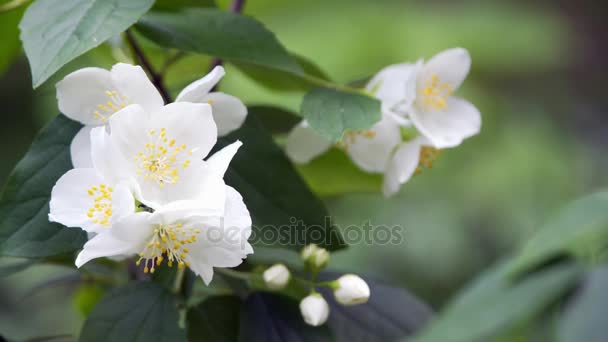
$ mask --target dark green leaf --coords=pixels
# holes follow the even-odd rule
[[[581,273],[581,269],[578,265],[571,263],[560,263],[530,274],[516,282],[512,283],[507,276],[508,264],[501,264],[486,272],[468,288],[455,298],[422,333],[416,340],[417,342],[428,341],[446,341],[455,342],[486,341],[497,334],[505,332],[517,325],[534,317],[545,309],[573,286]]]
[[[215,0],[156,0],[152,10],[165,11],[175,11],[190,7],[216,7]]]
[[[608,245],[608,192],[599,192],[575,201],[559,211],[555,217],[544,225],[525,246],[512,263],[509,272],[511,276],[516,276],[552,259],[565,255],[594,259],[604,251]]]
[[[380,106],[380,102],[374,98],[361,94],[352,92],[326,88],[315,88],[304,97],[301,108],[301,112],[304,118],[307,119],[310,126],[323,136],[331,140],[336,141],[340,139],[346,130],[352,130],[354,131],[368,128],[381,119]]]
[[[18,27],[18,24],[24,12],[24,7],[4,13],[0,13],[0,42],[2,42],[0,45],[0,75],[2,75],[5,70],[10,64],[14,58],[18,55],[20,47]]]
[[[330,315],[327,323],[336,341],[341,342],[349,342],[356,341],[360,342],[393,341],[403,337],[412,336],[424,326],[431,318],[432,312],[429,306],[404,289],[388,286],[369,278],[364,277],[370,288],[370,298],[368,303],[351,306],[345,306],[336,302],[331,291],[325,288],[321,290],[331,307]],[[329,281],[337,279],[341,274],[325,273],[320,276],[320,280]]]
[[[235,188],[241,193],[253,219],[253,234],[250,240],[256,245],[290,248],[298,250],[311,242],[332,250],[344,247],[344,242],[338,230],[331,222],[329,214],[323,203],[311,193],[282,150],[275,143],[272,137],[263,127],[254,115],[249,115],[244,125],[238,130],[218,141],[217,149],[227,145],[238,139],[242,141],[243,145],[231,163],[225,178],[227,183]]]
[[[287,133],[302,120],[297,114],[281,108],[268,106],[252,106],[248,108],[249,114],[257,117],[266,130],[273,134]]]
[[[371,174],[363,171],[355,165],[349,157],[341,150],[337,148],[333,148],[306,164],[297,165],[298,171],[306,181],[313,191],[321,196],[333,196],[346,193],[357,192],[379,192],[382,188],[383,176],[379,174]]]
[[[306,324],[301,316],[298,307],[298,302],[282,296],[266,293],[254,293],[246,298],[241,314],[240,335],[240,341],[255,342],[286,342],[299,341],[304,342],[331,341],[331,335],[326,325],[319,327],[313,327]]]
[[[241,304],[239,297],[226,295],[227,296],[218,296],[210,297],[195,307],[189,310],[187,315],[188,329],[188,341],[194,341],[223,342],[238,341]]]
[[[60,176],[72,168],[70,159],[69,146],[73,137],[80,128],[80,124],[67,118],[60,114],[38,134],[26,155],[17,165],[10,176],[0,199],[0,255],[26,257],[45,257],[73,251],[81,247],[86,240],[86,234],[79,229],[68,229],[59,224],[49,222],[48,218],[50,194],[53,186]]]
[[[215,56],[228,60],[240,61],[277,69],[298,74],[302,73],[302,69],[279,42],[274,35],[261,24],[252,18],[215,9],[188,9],[178,12],[150,13],[142,18],[137,27],[142,34],[158,44],[168,47]]]
[[[37,87],[68,62],[125,30],[139,19],[153,4],[155,0],[38,0],[28,8],[19,26],[21,31],[21,39],[32,70],[33,87]]]
[[[11,275],[22,271],[34,264],[34,261],[30,260],[24,260],[26,261],[14,262],[7,264],[0,265],[0,278],[6,277]]]
[[[185,330],[179,328],[179,314],[177,308],[177,298],[158,284],[150,282],[132,283],[125,287],[117,289],[104,296],[94,309],[86,321],[81,332],[80,341],[93,342],[116,342],[121,341],[135,342],[139,341],[144,342],[175,342],[186,341]]]
[[[245,63],[233,63],[237,68],[264,87],[274,91],[309,91],[314,85],[311,81],[310,75],[314,79],[329,81],[329,77],[317,66],[311,61],[304,57],[292,54],[304,71],[304,73],[309,76],[304,78],[302,74],[295,74],[291,72],[287,72],[277,69]]]
[[[601,342],[606,341],[608,325],[608,266],[603,266],[592,271],[587,277],[581,289],[571,300],[565,307],[558,328],[558,341],[563,342],[575,342],[579,341],[592,342]]]

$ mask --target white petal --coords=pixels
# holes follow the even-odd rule
[[[153,232],[154,226],[149,223],[149,219],[150,213],[140,212],[128,216],[118,222],[107,232],[97,235],[86,243],[77,258],[75,263],[78,268],[87,262],[93,259],[101,257],[110,257],[133,254],[141,252],[150,238]]]
[[[207,160],[210,170],[223,177],[231,161],[239,149],[242,145],[241,141],[238,140],[233,143],[223,148],[219,151],[215,153]]]
[[[104,115],[113,113],[111,112],[107,113],[97,107],[100,105],[106,105],[108,98],[105,92],[113,88],[110,72],[104,69],[91,67],[78,70],[68,75],[62,80],[56,84],[58,104],[60,111],[70,118],[86,125],[101,125],[105,123],[101,118],[95,119],[94,112],[99,111]]]
[[[166,106],[152,117],[151,128],[156,129],[158,131],[162,128],[166,128],[166,134],[169,139],[175,139],[178,146],[184,144],[187,146],[186,150],[192,150],[193,154],[193,158],[205,158],[217,141],[217,127],[213,119],[212,110],[210,104],[179,102],[177,103],[172,103]]]
[[[319,155],[327,151],[332,146],[332,142],[321,136],[308,126],[307,121],[302,121],[292,129],[287,138],[286,147],[286,152],[291,160],[297,163],[304,164],[309,162]]]
[[[204,98],[211,90],[221,79],[225,73],[223,66],[216,66],[212,71],[202,78],[192,83],[183,89],[177,97],[175,102],[204,102]]]
[[[125,96],[125,101],[129,104],[140,104],[146,111],[153,112],[163,107],[164,102],[160,94],[153,84],[151,83],[143,69],[141,67],[123,63],[117,63],[112,67],[111,74],[113,84],[116,89],[107,89],[118,92],[117,96]]]
[[[100,175],[105,179],[113,183],[116,183],[127,180],[131,175],[130,167],[124,157],[108,134],[106,128],[102,126],[93,128],[89,135],[91,163]]]
[[[213,116],[217,126],[219,136],[224,136],[241,127],[247,116],[247,108],[237,97],[219,92],[211,92],[201,101],[211,104]]]
[[[96,126],[84,126],[74,137],[71,143],[70,148],[70,152],[71,156],[72,164],[74,168],[92,168],[93,166],[91,155],[91,140],[90,136],[91,130]],[[103,129],[103,125],[101,128]]]
[[[390,157],[394,149],[401,140],[401,133],[399,125],[389,118],[384,117],[381,121],[372,126],[369,131],[373,132],[373,137],[369,137],[362,133],[353,132],[343,138],[343,142],[347,144],[347,153],[351,158],[355,164],[365,171],[381,173],[385,171]]]
[[[111,139],[116,147],[125,158],[132,158],[142,151],[149,139],[147,126],[151,120],[151,115],[145,111],[143,107],[137,104],[133,104],[126,107],[118,112],[110,118],[110,122]]]
[[[198,239],[193,245],[190,252],[187,257],[193,271],[201,276],[207,283],[211,280],[212,272],[212,267],[234,267],[240,264],[247,255],[253,253],[253,249],[247,240],[251,234],[251,218],[240,194],[233,188],[226,186],[226,200],[224,217],[215,224],[210,224],[210,219],[202,217],[198,219],[204,227]]]
[[[439,53],[425,63],[418,77],[418,87],[422,89],[424,83],[434,75],[438,76],[440,82],[444,82],[450,84],[453,90],[456,90],[462,83],[468,74],[471,66],[471,58],[469,53],[466,49],[460,48],[452,48]]]
[[[430,140],[433,146],[439,149],[448,148],[457,146],[465,139],[479,133],[481,126],[481,115],[478,109],[472,104],[465,100],[451,96],[448,100],[446,109],[439,111],[422,111],[418,109],[414,110],[410,113],[410,118],[418,130]]]
[[[416,92],[416,78],[419,65],[407,63],[397,64],[386,67],[379,72],[370,80],[366,86],[366,90],[372,94],[381,101],[383,112],[402,112],[404,108],[409,108],[415,98]]]
[[[94,169],[72,169],[62,176],[53,187],[51,195],[49,221],[57,222],[69,227],[79,227],[88,232],[93,232],[97,233],[105,231],[115,222],[121,218],[135,211],[134,204],[134,200],[126,186],[121,184],[114,186],[110,201],[105,200],[98,203],[105,204],[111,204],[111,214],[108,225],[104,225],[94,222],[95,218],[100,221],[103,217],[103,213],[97,213],[92,217],[87,216],[90,209],[96,205],[95,199],[100,193],[94,192],[92,196],[88,190],[95,185],[98,189],[102,183],[109,187],[113,185],[105,183],[103,179],[98,175]]]
[[[413,140],[401,143],[396,149],[392,156],[384,176],[383,191],[385,197],[390,197],[397,193],[402,184],[406,183],[413,175],[417,168],[419,163],[421,143],[427,140],[422,137],[418,137]]]

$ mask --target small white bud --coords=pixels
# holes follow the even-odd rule
[[[313,244],[309,244],[303,248],[300,255],[302,260],[306,262],[311,256],[312,254],[316,252],[319,248],[317,245]]]
[[[276,264],[271,267],[265,270],[263,274],[263,278],[266,285],[269,289],[274,290],[280,290],[284,288],[288,283],[290,279],[290,272],[286,266],[282,264]]]
[[[330,258],[330,254],[327,250],[323,248],[320,248],[316,251],[315,251],[311,257],[311,261],[314,266],[319,270],[324,268],[326,267],[328,263]]]
[[[335,297],[338,302],[344,305],[352,305],[361,304],[367,302],[370,296],[370,289],[367,283],[363,279],[356,275],[352,274],[348,274],[341,277],[335,281],[334,292]]]
[[[303,299],[300,303],[299,307],[304,320],[306,323],[312,326],[320,326],[326,322],[329,314],[329,306],[325,299],[321,295],[317,293],[313,293]]]

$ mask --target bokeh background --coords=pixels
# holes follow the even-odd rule
[[[267,25],[289,49],[314,61],[336,81],[347,82],[370,76],[385,65],[429,57],[446,48],[460,46],[469,49],[473,59],[472,73],[458,93],[477,105],[483,115],[483,132],[455,149],[446,151],[432,168],[413,178],[394,199],[386,200],[375,191],[379,178],[362,175],[346,168],[343,172],[339,157],[300,169],[314,188],[322,195],[339,226],[360,225],[367,221],[377,225],[401,225],[405,231],[402,245],[379,246],[359,244],[332,256],[332,267],[370,274],[411,290],[438,309],[480,272],[524,242],[550,214],[570,200],[606,186],[608,161],[603,152],[608,139],[607,101],[605,79],[608,69],[608,23],[605,19],[606,5],[604,1],[582,0],[556,1],[443,0],[406,1],[370,0],[250,0],[244,10]],[[38,129],[56,115],[54,83],[67,73],[84,66],[110,67],[117,59],[124,60],[118,41],[94,50],[70,64],[38,90],[32,91],[28,63],[18,48],[17,27],[19,10],[0,15],[0,178],[2,184],[17,161],[23,156]],[[38,266],[0,280],[0,332],[19,338],[77,333],[82,322],[82,298],[75,302],[73,282],[52,282],[74,271],[56,266]],[[242,97],[247,104],[275,105],[298,112],[302,92],[276,92],[263,88],[230,65],[220,90]],[[174,91],[207,72],[209,57],[187,56],[171,67],[167,80]],[[147,46],[161,67],[163,51]],[[319,173],[338,172],[338,176],[320,180]],[[89,296],[91,292],[80,291],[75,297]],[[219,5],[226,8],[228,1],[221,0]]]

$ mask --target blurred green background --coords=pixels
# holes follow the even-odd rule
[[[385,65],[429,57],[447,48],[459,46],[469,49],[473,59],[472,73],[458,93],[477,105],[483,116],[482,132],[459,147],[445,152],[433,168],[412,179],[394,199],[387,200],[350,176],[341,177],[340,189],[366,190],[348,194],[324,193],[324,199],[340,226],[369,222],[379,225],[400,225],[405,228],[403,244],[390,246],[356,245],[332,256],[332,267],[378,276],[416,293],[437,309],[474,276],[526,240],[551,213],[570,200],[605,186],[608,165],[602,149],[608,141],[604,77],[608,68],[608,25],[601,15],[607,6],[601,1],[468,1],[290,0],[250,0],[244,10],[267,25],[287,48],[312,60],[337,81],[345,82],[369,76]],[[19,48],[16,27],[20,14],[20,10],[0,15],[0,96],[2,123],[0,127],[0,177],[3,181],[27,149],[36,131],[57,113],[53,84],[67,73],[84,66],[97,65],[107,67],[123,57],[118,49],[105,45],[76,60],[36,91],[32,91],[28,65]],[[0,332],[19,338],[50,335],[76,334],[84,317],[73,302],[73,283],[38,285],[74,271],[54,266],[38,266],[0,281]],[[303,94],[295,92],[273,92],[260,86],[229,65],[220,90],[239,96],[248,104],[271,104],[297,111]],[[168,81],[175,95],[182,86],[206,73],[210,58],[189,55],[171,68]],[[148,48],[154,56],[163,52]],[[221,0],[219,5],[226,7],[229,1]],[[340,172],[329,167],[325,172]]]

